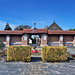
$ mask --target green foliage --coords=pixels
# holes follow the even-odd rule
[[[14,30],[20,30],[27,29],[31,29],[31,26],[27,25],[18,25],[20,26],[16,26]]]
[[[0,48],[0,50],[3,48],[2,39],[1,37]]]
[[[7,23],[4,30],[12,30],[12,29],[9,25],[8,23]]]
[[[0,51],[2,49],[3,45],[0,41]]]
[[[9,46],[7,52],[7,61],[28,61],[26,62],[31,61],[31,46]]]
[[[32,44],[33,43],[29,43],[30,47]]]
[[[34,46],[33,49],[36,50],[36,46]]]
[[[45,61],[63,61],[67,60],[67,47],[63,46],[44,46],[42,49],[42,60]]]
[[[75,29],[69,29],[69,31],[75,31]]]
[[[2,37],[0,40],[1,40],[0,43],[0,56],[4,56],[5,54],[4,47],[3,49],[4,45],[2,42]]]

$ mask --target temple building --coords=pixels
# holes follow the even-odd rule
[[[54,23],[50,25],[47,29],[48,30],[64,30],[60,27],[58,27],[60,26],[56,24],[54,20]]]
[[[19,31],[17,30],[12,30],[14,31],[10,30],[0,30],[0,41],[3,45],[4,43],[4,46],[9,47],[7,46],[14,45],[20,45],[24,46],[29,45],[29,39],[32,39],[31,35],[32,37],[32,35],[36,35],[37,37],[37,42],[31,42],[31,44],[35,43],[36,45],[36,43],[40,45],[41,46],[75,46],[75,31],[68,31],[58,30],[54,30],[40,29],[24,29]],[[36,41],[36,39],[34,40],[32,41]],[[38,39],[39,38],[41,39]]]

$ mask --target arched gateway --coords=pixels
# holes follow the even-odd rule
[[[0,42],[4,44],[5,46],[14,45],[21,45],[26,46],[24,45],[29,45],[29,38],[31,38],[31,35],[38,35],[40,39],[40,44],[39,42],[40,46],[49,46],[47,45],[56,46],[64,46],[62,45],[67,46],[75,46],[75,31],[67,31],[57,30],[59,31],[55,30],[51,31],[46,29],[35,29],[37,30],[31,29],[26,29],[19,31],[17,30],[13,31],[9,30],[0,31]]]

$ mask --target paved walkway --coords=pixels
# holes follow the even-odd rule
[[[75,56],[75,47],[67,47],[67,51],[71,54],[74,54]]]
[[[0,63],[0,75],[75,75],[75,63],[48,63],[34,62],[27,63],[21,62],[8,62],[6,63]]]
[[[1,63],[0,61],[0,75],[75,75],[75,62],[73,63],[74,62],[69,63],[71,62],[57,63],[47,63],[49,62],[45,63],[41,62],[41,56],[40,55],[35,57],[36,56],[32,55],[32,61],[27,63],[23,62],[5,62]],[[70,48],[75,52],[74,49],[75,51],[75,48],[72,49],[73,48]],[[68,51],[71,51],[69,48]]]

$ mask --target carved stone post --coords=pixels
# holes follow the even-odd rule
[[[75,46],[75,37],[74,35],[73,46]]]
[[[23,46],[27,46],[29,43],[29,36],[30,35],[26,34],[22,36],[22,44]]]
[[[10,36],[8,34],[6,37],[6,47],[10,46]]]
[[[59,40],[59,46],[63,46],[63,37],[64,36],[60,35]]]
[[[47,41],[48,43],[48,35],[46,34],[42,34],[41,37],[41,46],[47,46],[48,45]]]

